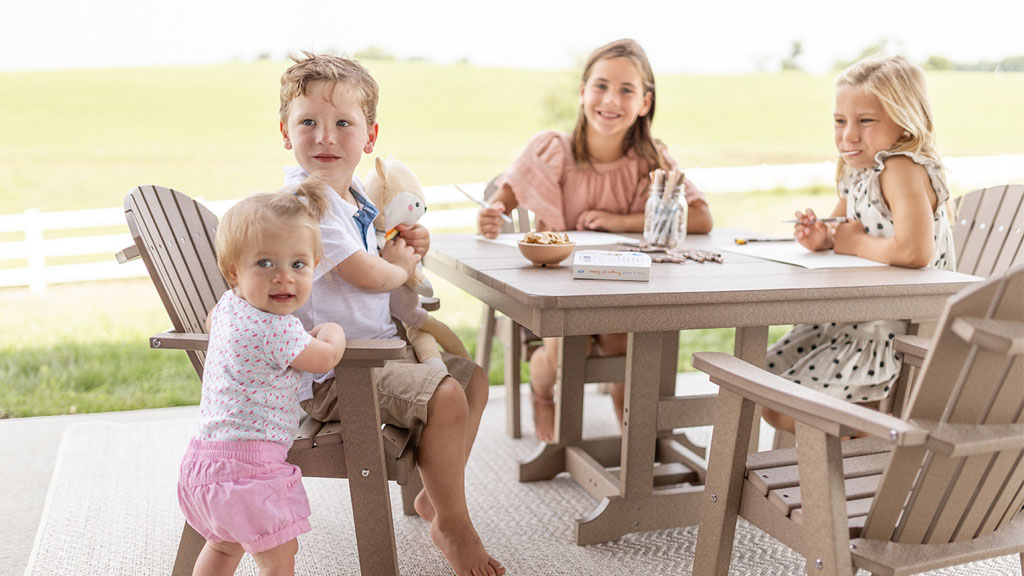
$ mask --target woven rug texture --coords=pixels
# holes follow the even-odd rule
[[[170,572],[183,522],[175,496],[177,467],[195,423],[191,418],[144,423],[118,424],[98,420],[69,426],[60,447],[48,497],[25,576],[163,576]],[[566,474],[545,482],[517,483],[516,462],[536,450],[528,402],[524,402],[524,439],[512,440],[504,434],[504,399],[497,393],[489,402],[467,470],[467,492],[471,516],[489,552],[506,566],[510,575],[598,574],[603,575],[690,575],[696,543],[696,526],[629,535],[615,542],[581,547],[572,543],[574,520],[591,511],[598,504]],[[359,574],[347,481],[306,477],[305,484],[313,511],[311,532],[300,537],[296,574],[308,576]],[[737,529],[731,575],[803,575],[803,559],[742,519]],[[420,518],[401,515],[400,490],[392,484],[391,496],[401,574],[424,576],[453,574],[429,537],[429,525]],[[931,575],[1016,576],[1021,574],[1015,555],[927,573]],[[617,430],[608,397],[587,393],[585,437],[613,433]],[[258,573],[254,562],[247,555],[236,574],[254,576]],[[701,443],[707,440],[710,429],[701,429],[693,435]]]

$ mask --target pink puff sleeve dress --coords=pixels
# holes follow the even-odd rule
[[[588,210],[598,210],[620,214],[642,213],[647,199],[651,170],[646,161],[632,151],[612,162],[588,164],[575,162],[571,148],[571,137],[567,134],[545,130],[531,138],[523,152],[496,181],[499,189],[507,183],[514,194],[518,204],[534,212],[538,230],[564,231],[573,229],[580,214]],[[688,204],[706,203],[706,197],[688,178],[685,182],[685,196]],[[674,160],[662,149],[663,155],[672,168],[676,167]]]

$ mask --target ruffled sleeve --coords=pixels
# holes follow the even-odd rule
[[[875,157],[876,165],[868,176],[868,199],[890,220],[892,216],[882,194],[880,182],[880,176],[884,168],[884,161],[895,156],[906,156],[925,169],[937,199],[936,212],[943,206],[950,197],[949,191],[942,176],[942,167],[940,163],[928,157],[920,156],[908,151],[897,152],[879,151]]]
[[[543,221],[552,230],[566,230],[561,181],[565,172],[567,164],[572,162],[571,153],[568,147],[568,136],[554,131],[544,131],[531,138],[522,154],[514,161],[510,168],[497,179],[496,184],[500,188],[506,184],[511,188],[518,204],[534,212],[537,219]]]

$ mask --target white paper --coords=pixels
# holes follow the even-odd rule
[[[606,232],[588,231],[567,231],[569,238],[577,247],[586,246],[595,246],[614,245],[619,242],[626,242],[630,241],[635,242],[636,240],[628,237]],[[500,244],[516,247],[525,235],[525,233],[509,233],[501,234],[493,239],[488,239],[481,236],[481,239]]]
[[[869,267],[885,266],[885,264],[871,260],[854,256],[837,254],[833,250],[811,251],[798,244],[795,240],[790,242],[778,242],[750,243],[743,245],[730,245],[718,246],[719,250],[785,263],[811,269]]]

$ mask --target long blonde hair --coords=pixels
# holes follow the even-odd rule
[[[670,168],[659,150],[658,142],[653,138],[651,130],[655,109],[655,81],[653,72],[645,52],[637,42],[631,39],[621,39],[607,44],[596,49],[591,53],[584,67],[581,79],[581,86],[586,84],[596,63],[605,59],[625,58],[631,61],[640,73],[643,84],[643,95],[650,94],[651,100],[650,108],[646,114],[637,118],[624,137],[621,151],[625,153],[632,149],[642,158],[646,160],[650,169],[661,168],[666,169]],[[571,139],[571,147],[575,162],[592,164],[592,159],[585,138],[587,121],[581,105]]]
[[[941,165],[941,159],[935,149],[935,139],[933,121],[923,70],[902,56],[877,55],[865,58],[848,67],[836,80],[836,87],[861,87],[878,99],[889,118],[909,134],[902,137],[890,148],[890,152],[911,152],[919,156],[930,158]],[[837,163],[837,181],[843,176],[846,165],[841,156]]]
[[[319,222],[329,209],[328,187],[316,177],[309,177],[300,184],[288,186],[276,192],[254,194],[244,198],[229,208],[220,220],[216,231],[215,246],[219,268],[224,278],[231,278],[230,271],[239,265],[243,249],[255,242],[267,228],[290,227],[299,226],[308,228],[313,233],[315,258],[318,262],[322,256],[322,246]]]

